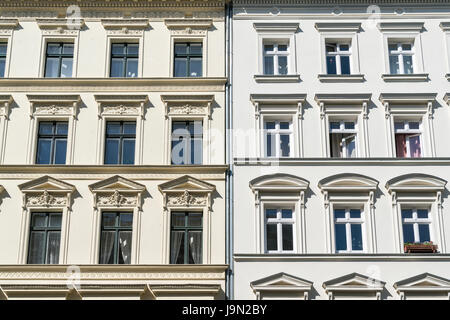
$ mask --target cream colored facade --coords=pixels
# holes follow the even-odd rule
[[[7,43],[5,78],[0,79],[1,110],[0,121],[0,183],[2,187],[0,211],[0,299],[37,298],[80,299],[158,299],[189,298],[224,299],[225,283],[225,158],[225,27],[223,2],[183,1],[122,1],[120,6],[108,1],[79,1],[76,7],[68,7],[66,1],[11,1],[0,5],[0,41]],[[202,263],[198,265],[169,265],[170,213],[179,210],[202,212],[203,234],[202,244],[203,254]],[[108,210],[133,212],[131,265],[99,265],[100,219],[102,212]],[[28,265],[27,261],[30,227],[30,214],[37,211],[62,212],[59,265]],[[203,124],[203,156],[201,165],[170,165],[170,137],[172,120],[201,120]],[[104,164],[105,124],[111,120],[136,121],[135,165],[112,166]],[[44,120],[63,120],[68,122],[66,165],[35,165],[38,123]],[[181,41],[203,42],[203,76],[198,78],[173,78],[174,43]],[[73,70],[72,78],[44,78],[45,48],[48,42],[70,42],[74,44]],[[111,46],[115,42],[139,43],[138,74],[136,78],[109,78]]]

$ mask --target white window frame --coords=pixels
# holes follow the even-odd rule
[[[417,121],[405,119],[399,119],[395,120],[394,118],[394,135],[401,134],[405,134],[409,135],[406,139],[407,154],[408,154],[406,158],[411,158],[411,153],[410,148],[409,137],[412,137],[419,136],[419,138],[421,149],[421,157],[423,157],[423,152],[422,147],[423,141],[423,130],[422,123],[421,119],[417,120]],[[419,124],[419,129],[410,129],[409,127],[409,123],[412,122],[418,122]],[[395,128],[395,123],[397,123],[398,122],[403,122],[404,126],[403,130]],[[395,143],[396,143],[396,139],[395,138]],[[396,148],[397,148],[396,144],[395,147]]]
[[[338,129],[333,129],[329,128],[330,131],[329,131],[331,135],[335,133],[338,134],[343,134],[348,133],[353,134],[347,137],[342,139],[342,141],[341,141],[343,145],[342,150],[343,157],[341,158],[352,158],[347,156],[347,145],[346,140],[349,138],[354,137],[355,141],[355,145],[356,157],[360,156],[359,155],[358,130],[358,126],[357,121],[351,120],[339,120],[330,118],[329,121],[329,127],[331,127],[331,122],[339,122],[340,124],[340,128]],[[354,123],[354,128],[356,129],[345,129],[345,124],[346,122],[350,122]],[[333,141],[329,141],[330,147],[331,148],[332,142]],[[331,150],[330,151],[330,158],[331,156]]]
[[[364,253],[366,245],[365,223],[363,207],[354,206],[350,207],[349,206],[343,207],[337,205],[333,207],[333,211],[334,225],[339,224],[344,224],[346,229],[346,236],[347,250],[335,250],[336,253]],[[363,248],[362,250],[356,250],[350,249],[352,240],[351,229],[352,224],[361,224],[361,229],[362,235],[361,233]],[[354,210],[352,209],[360,210],[361,218],[350,218],[350,210]],[[338,209],[345,210],[345,218],[335,218],[335,210],[340,210]],[[336,233],[334,236],[335,247],[336,245]]]
[[[349,57],[350,67],[350,75],[353,74],[352,49],[352,47],[351,42],[341,41],[340,42],[336,41],[332,41],[329,39],[327,39],[325,45],[326,47],[332,45],[332,44],[336,44],[336,51],[332,52],[327,52],[327,50],[325,50],[326,56],[326,58],[331,57],[329,56],[335,57],[336,67],[336,75],[344,75],[342,74],[341,65],[341,56],[344,56]],[[342,45],[348,45],[349,49],[347,51],[343,51],[340,49]],[[327,70],[326,74],[330,75]]]
[[[432,232],[432,220],[430,217],[430,209],[427,207],[416,207],[418,206],[412,207],[402,206],[401,210],[402,218],[402,231],[403,229],[403,225],[406,224],[411,224],[413,225],[414,235],[414,242],[418,242],[422,243],[424,241],[420,241],[419,224],[421,224],[428,225],[429,229],[430,239],[430,241],[434,242],[434,232]],[[417,215],[417,211],[420,210],[427,210],[428,214],[428,218],[418,218]],[[412,210],[412,218],[403,218],[403,210],[409,210],[407,209]],[[403,233],[402,236],[403,238]]]
[[[287,57],[287,71],[286,75],[289,75],[290,65],[290,46],[288,41],[284,40],[278,40],[264,39],[263,44],[263,75],[285,75],[279,73],[279,57],[282,56]],[[266,57],[271,57],[273,61],[273,74],[266,73],[264,69],[264,61]],[[287,45],[287,51],[279,51],[278,48],[279,45]],[[266,51],[265,48],[266,45],[273,45],[274,49],[273,51]]]
[[[294,140],[294,134],[292,117],[284,119],[277,118],[273,118],[267,115],[264,119],[264,156],[267,157],[274,158],[289,157],[293,157],[294,151],[293,153],[293,148],[292,144]],[[289,156],[281,156],[281,145],[280,147],[281,139],[279,136],[289,134]],[[275,136],[275,155],[269,156],[268,157],[267,135]],[[289,129],[280,129],[280,122],[289,122]],[[269,122],[275,122],[275,129],[267,129],[265,125]]]
[[[414,74],[417,67],[416,59],[415,46],[413,42],[409,41],[400,41],[402,40],[396,41],[391,39],[388,42],[389,58],[389,74],[394,75],[406,75],[410,73],[405,73],[404,64],[404,56],[412,56],[412,66],[413,70],[412,74]],[[399,68],[399,73],[391,73],[391,69],[390,60],[391,56],[395,56],[398,58]],[[397,45],[397,50],[390,50],[389,47],[390,46],[395,44]],[[404,50],[403,47],[405,45],[411,45],[411,50]]]
[[[19,26],[19,19],[0,19],[0,42],[7,44],[7,50],[5,62],[5,69],[4,78],[8,78],[10,75],[11,53],[12,51],[14,32],[18,25]]]
[[[116,35],[107,35],[107,41],[105,71],[105,78],[111,78],[110,74],[111,62],[111,45],[117,43],[138,44],[139,46],[138,69],[138,73],[136,77],[130,78],[126,77],[122,77],[119,79],[128,79],[139,78],[143,76],[143,61],[144,47],[143,49],[144,40],[143,36],[134,36],[124,35],[120,36]]]
[[[265,202],[263,205],[264,207],[263,211],[264,215],[264,251],[267,253],[296,253],[296,218],[295,207],[283,205],[283,204],[278,205]],[[293,250],[282,250],[283,238],[282,225],[285,224],[292,225],[293,237],[292,241],[293,243]],[[267,250],[267,230],[266,226],[269,224],[277,226],[277,250]],[[281,210],[285,209],[292,210],[292,218],[288,219],[281,216]],[[277,218],[267,218],[266,211],[269,209],[273,209],[277,210]]]

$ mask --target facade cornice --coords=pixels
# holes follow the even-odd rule
[[[370,0],[234,0],[233,2],[234,6],[245,5],[253,5],[251,6],[262,5],[270,6],[279,5],[360,5],[371,4],[374,2]],[[390,5],[413,4],[448,4],[448,0],[379,0],[376,4]]]
[[[284,166],[282,165],[290,166],[294,165],[303,166],[316,166],[320,164],[322,166],[348,166],[352,167],[357,165],[368,166],[398,166],[413,165],[420,166],[425,165],[446,166],[450,166],[450,158],[446,157],[434,158],[411,158],[407,159],[403,158],[398,158],[386,157],[382,158],[376,157],[378,158],[350,158],[344,159],[322,158],[285,158],[287,159],[279,158],[275,159],[267,158],[234,158],[234,164],[238,166],[257,166],[264,165],[264,166],[276,163],[277,165]]]
[[[318,262],[335,261],[356,262],[379,261],[386,261],[390,262],[397,261],[402,261],[406,262],[411,261],[420,261],[424,262],[428,261],[433,262],[446,262],[450,261],[450,254],[340,254],[342,253],[336,254],[245,254],[234,254],[234,261],[239,262],[288,262],[292,261],[299,262],[317,261]]]
[[[191,7],[220,7],[225,5],[230,0],[206,0],[208,1],[200,0],[77,0],[76,5],[83,8],[108,8],[112,7],[133,8],[151,7],[162,8]],[[73,1],[67,0],[45,0],[41,1],[23,0],[14,0],[2,3],[2,7],[12,8],[16,7],[35,8],[35,7],[42,8],[54,7],[55,8],[63,7],[65,8],[74,3]]]

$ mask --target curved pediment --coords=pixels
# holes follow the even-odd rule
[[[186,175],[179,178],[169,181],[158,186],[159,189],[162,193],[167,192],[187,191],[206,192],[212,192],[215,190],[215,186],[211,184],[195,178],[188,175]]]
[[[446,185],[447,181],[437,177],[430,175],[416,173],[399,176],[390,180],[386,184],[386,188],[389,192],[394,191],[413,191],[417,190],[424,191],[439,191],[444,189]]]
[[[145,190],[145,186],[133,181],[122,177],[118,175],[116,175],[109,178],[100,181],[93,184],[89,185],[89,189],[93,192],[104,191],[132,191],[141,192]]]
[[[378,185],[378,181],[372,178],[362,175],[351,173],[344,173],[331,176],[323,179],[319,181],[318,186],[322,191],[369,191],[376,190]]]
[[[19,189],[23,192],[41,192],[45,191],[52,192],[71,192],[75,191],[75,186],[71,184],[65,182],[58,179],[53,178],[47,175],[42,177],[41,177],[19,185]]]
[[[293,175],[276,173],[278,174],[265,175],[254,179],[250,181],[250,188],[253,190],[265,191],[263,190],[271,191],[275,191],[280,190],[287,191],[291,190],[298,191],[303,191],[307,189],[309,185],[308,181]]]

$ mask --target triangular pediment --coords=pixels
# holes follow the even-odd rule
[[[312,286],[312,282],[304,279],[287,274],[282,272],[282,273],[275,274],[252,282],[251,285],[252,288],[257,291],[260,290],[284,290],[282,289],[289,290],[296,290],[294,289],[303,290],[310,290]]]
[[[375,289],[375,290],[384,288],[385,283],[379,280],[360,274],[356,273],[352,273],[338,278],[333,279],[323,283],[323,287],[326,289]]]
[[[89,189],[93,192],[104,191],[132,191],[141,192],[145,190],[145,186],[141,184],[117,175],[111,177],[93,184],[89,185]]]
[[[437,177],[429,175],[421,174],[407,174],[394,178],[390,180],[386,183],[386,188],[390,191],[405,191],[424,190],[435,191],[444,190],[447,181]]]
[[[61,191],[73,192],[75,190],[75,186],[71,184],[65,182],[58,179],[53,178],[49,176],[44,176],[39,178],[38,178],[22,184],[18,186],[22,192],[45,191],[52,191],[56,192]]]
[[[211,184],[187,175],[181,177],[167,182],[159,185],[158,187],[161,192],[186,191],[208,192],[212,192],[215,190],[215,186]]]
[[[405,289],[419,289],[417,290],[424,289],[446,289],[450,291],[450,280],[442,277],[427,273],[424,273],[419,275],[399,281],[394,284],[394,288]]]
[[[332,191],[358,190],[363,191],[376,190],[378,185],[378,181],[369,177],[362,175],[349,173],[340,174],[331,176],[321,180],[318,185],[321,190],[328,191]]]
[[[293,175],[285,174],[270,174],[272,175],[267,175],[256,178],[250,181],[250,187],[254,190],[274,190],[272,191],[281,190],[306,190],[310,183],[306,180]]]

